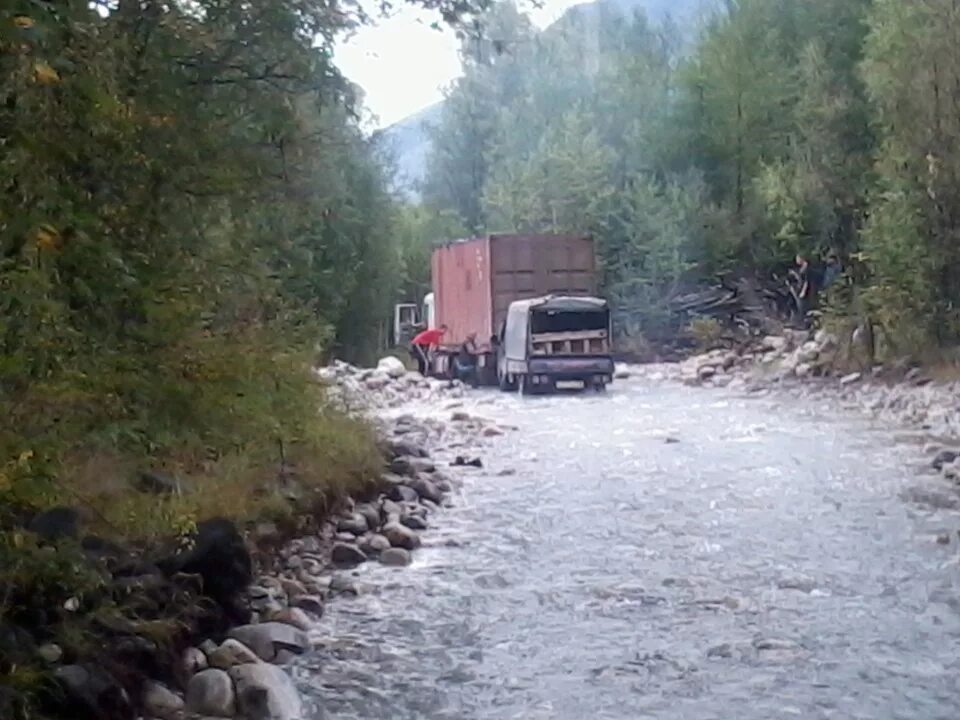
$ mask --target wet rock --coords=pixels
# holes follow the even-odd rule
[[[268,588],[258,585],[251,585],[247,591],[247,596],[251,599],[255,600],[270,597],[271,593]]]
[[[188,711],[202,715],[229,718],[234,716],[236,712],[236,700],[233,682],[227,672],[219,669],[212,668],[203,671],[193,676],[188,683],[186,697],[186,706]]]
[[[806,593],[810,593],[816,588],[817,584],[813,578],[803,575],[790,575],[782,578],[777,582],[777,588],[784,589],[797,590]]]
[[[948,509],[952,510],[960,508],[960,499],[955,492],[946,491],[928,487],[920,486],[915,486],[905,490],[903,494],[904,498],[910,501],[929,506],[938,509]]]
[[[208,655],[210,665],[215,669],[228,670],[238,665],[257,663],[261,661],[260,657],[251,649],[236,639],[228,638]]]
[[[338,532],[344,532],[359,536],[364,534],[370,529],[367,518],[362,513],[354,513],[348,517],[341,518],[338,522],[337,528]]]
[[[334,564],[343,567],[352,567],[366,562],[367,556],[355,545],[342,542],[338,542],[334,544],[331,553],[331,559]]]
[[[390,465],[390,471],[395,474],[404,477],[413,478],[422,473],[432,473],[436,471],[436,466],[434,462],[427,458],[411,457],[398,457],[393,460]]]
[[[949,449],[939,450],[931,463],[934,468],[941,471],[945,465],[954,463],[960,456],[960,451]]]
[[[203,651],[197,648],[192,647],[184,650],[181,659],[181,666],[183,674],[188,677],[208,668],[208,661],[207,657]]]
[[[383,529],[383,534],[388,540],[392,547],[399,547],[408,550],[413,550],[419,547],[421,543],[419,536],[412,530],[399,523],[388,523]]]
[[[95,718],[109,718],[113,720],[132,720],[136,715],[129,697],[124,689],[116,679],[102,668],[91,665],[67,665],[57,669],[54,675],[64,691],[64,707],[71,710],[70,714],[76,716],[89,716]]]
[[[427,530],[427,522],[419,516],[407,514],[402,516],[400,520],[401,524],[413,530]]]
[[[387,492],[387,497],[394,502],[416,502],[420,499],[417,492],[413,487],[403,484],[395,484],[390,486]]]
[[[858,372],[854,372],[849,374],[842,377],[840,381],[841,386],[848,386],[853,384],[861,380],[862,374]]]
[[[733,655],[733,646],[729,643],[722,643],[707,650],[707,658],[731,658]]]
[[[376,555],[385,550],[391,547],[390,541],[384,536],[380,534],[374,534],[362,540],[360,548],[368,555]]]
[[[705,365],[700,367],[697,371],[697,375],[698,379],[702,381],[707,380],[714,377],[717,373],[717,368],[712,365]]]
[[[451,414],[451,420],[454,422],[467,422],[473,419],[470,414],[464,411],[456,411]]]
[[[148,716],[165,720],[175,718],[185,709],[185,701],[176,693],[159,683],[147,682],[144,687],[142,702],[144,710]]]
[[[299,608],[318,617],[322,616],[324,611],[324,601],[319,596],[313,595],[300,595],[293,598],[291,603],[294,607]]]
[[[387,452],[390,460],[400,457],[416,457],[425,458],[428,454],[426,450],[423,446],[408,440],[392,440],[387,443]]]
[[[54,541],[65,538],[77,538],[79,534],[80,518],[78,511],[67,507],[54,507],[35,516],[28,526],[29,530],[45,540]]]
[[[483,464],[480,458],[469,458],[462,456],[457,456],[452,464],[453,466],[460,467],[469,467],[482,468]]]
[[[381,563],[388,566],[407,566],[413,561],[409,551],[400,547],[394,547],[386,550],[381,553],[379,558]]]
[[[307,590],[304,584],[300,581],[284,577],[279,579],[280,584],[283,591],[288,597],[292,597],[307,594]]]
[[[377,366],[377,370],[385,374],[390,378],[397,379],[406,375],[407,369],[401,360],[393,356],[388,356],[380,359]]]
[[[360,595],[360,590],[356,582],[346,576],[338,574],[331,578],[330,590],[335,593],[356,596]]]
[[[505,433],[502,429],[496,426],[489,426],[483,429],[483,436],[488,437],[494,437],[501,436]]]
[[[380,513],[378,508],[371,504],[366,503],[357,506],[355,512],[363,517],[366,521],[368,529],[372,530],[376,528],[380,525]]]
[[[438,504],[442,502],[443,494],[436,485],[430,479],[419,477],[412,480],[409,485],[420,498],[426,499]]]
[[[241,626],[232,629],[229,633],[229,637],[239,641],[255,652],[258,657],[268,662],[272,662],[280,650],[286,650],[296,654],[301,654],[310,649],[309,637],[304,632],[284,623],[268,622],[260,624]]]
[[[235,684],[239,710],[247,720],[300,720],[303,716],[303,709],[300,695],[290,677],[283,669],[274,665],[260,664],[237,666],[230,671],[230,676]]]
[[[274,622],[285,623],[305,632],[307,632],[313,628],[314,624],[302,609],[293,607],[291,608],[285,608],[273,613],[270,619]]]

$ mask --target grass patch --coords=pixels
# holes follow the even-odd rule
[[[311,517],[329,512],[346,494],[362,494],[378,485],[383,465],[371,426],[328,405],[321,385],[312,378],[306,353],[288,353],[284,340],[262,329],[242,334],[201,335],[164,347],[98,356],[96,366],[83,363],[28,384],[0,386],[0,411],[12,421],[0,428],[0,625],[30,634],[34,643],[55,641],[64,651],[64,661],[100,656],[102,633],[119,626],[171,655],[191,624],[191,588],[183,589],[184,603],[171,598],[167,607],[135,593],[123,598],[108,584],[110,578],[89,561],[75,540],[49,546],[24,528],[35,513],[61,505],[79,511],[82,534],[156,555],[174,551],[203,520],[224,516],[243,528],[266,519],[292,530]],[[12,699],[0,716],[14,718],[36,717],[36,700],[49,684],[49,669],[23,641],[0,645],[0,694]],[[143,489],[139,482],[144,472],[162,473],[179,481],[179,492],[159,493]]]

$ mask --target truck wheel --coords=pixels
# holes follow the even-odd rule
[[[516,383],[514,380],[512,383],[510,376],[505,373],[498,376],[498,382],[500,390],[504,392],[508,392],[516,390]]]

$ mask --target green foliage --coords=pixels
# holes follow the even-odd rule
[[[0,415],[0,624],[16,615],[26,596],[43,608],[99,590],[74,551],[44,548],[18,527],[35,512],[59,503],[83,509],[86,531],[135,543],[185,538],[199,520],[220,514],[240,521],[327,505],[342,492],[371,481],[380,469],[370,428],[329,409],[309,370],[319,354],[369,360],[378,349],[403,276],[402,259],[409,250],[393,240],[399,211],[389,192],[379,148],[359,130],[353,89],[332,64],[333,41],[366,18],[357,5],[337,9],[315,0],[61,2],[9,1],[0,6]],[[135,479],[150,468],[182,477],[192,492],[161,498],[136,491]],[[483,7],[484,0],[411,0],[451,22]],[[0,701],[6,685],[19,693],[31,685],[32,667],[0,659]]]
[[[486,40],[464,39],[465,75],[451,90],[435,138],[425,196],[428,208],[456,213],[471,231],[592,232],[597,239],[605,290],[619,309],[618,330],[632,337],[669,329],[667,302],[671,293],[720,273],[781,275],[797,252],[819,264],[834,251],[846,266],[860,265],[851,291],[830,294],[831,313],[865,314],[881,326],[892,347],[960,340],[960,317],[955,309],[960,292],[960,157],[954,150],[960,140],[954,89],[960,85],[960,53],[955,42],[960,13],[950,0],[811,0],[801,3],[740,0],[721,4],[705,17],[692,46],[672,24],[652,25],[641,14],[628,18],[607,5],[572,12],[538,35],[508,2],[494,7],[479,25]]]

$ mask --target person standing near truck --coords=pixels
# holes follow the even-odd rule
[[[430,352],[438,346],[446,333],[447,329],[447,325],[443,324],[437,328],[425,330],[416,335],[412,340],[410,351],[418,366],[418,370],[422,375],[426,376],[429,365]]]
[[[473,387],[477,387],[477,361],[478,349],[476,343],[476,332],[471,332],[467,337],[465,341],[460,347],[458,354],[455,360],[455,367],[456,377],[463,382],[469,382]]]

